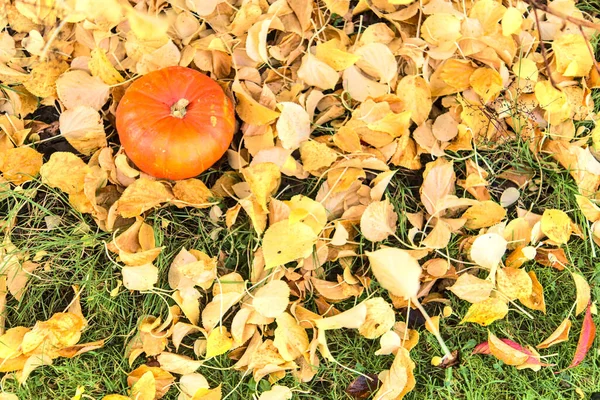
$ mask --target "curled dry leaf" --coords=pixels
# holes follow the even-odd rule
[[[116,212],[124,218],[129,218],[141,215],[143,212],[167,202],[173,198],[173,194],[165,185],[160,182],[151,180],[147,178],[140,178],[126,188],[118,201]]]
[[[576,289],[576,304],[575,315],[578,315],[586,309],[591,298],[591,290],[589,285],[587,281],[581,274],[573,272],[571,275],[575,283]]]
[[[100,78],[90,76],[87,72],[80,70],[74,70],[65,73],[58,78],[56,82],[57,93],[59,98],[64,105],[68,109],[74,108],[78,106],[86,106],[99,111],[107,101],[110,93],[109,86],[103,82]]]
[[[569,318],[566,318],[547,339],[542,342],[536,346],[539,349],[544,349],[554,345],[568,340],[569,336],[569,332],[572,324]]]

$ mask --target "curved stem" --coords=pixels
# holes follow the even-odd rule
[[[182,118],[185,116],[186,112],[186,108],[189,104],[189,100],[185,99],[186,98],[181,98],[175,103],[171,106],[171,115],[178,118]]]

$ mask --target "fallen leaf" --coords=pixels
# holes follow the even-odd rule
[[[596,333],[596,327],[593,320],[591,312],[591,308],[592,306],[590,301],[587,306],[582,328],[577,345],[576,351],[573,359],[567,369],[572,368],[580,364],[584,359],[590,349],[593,345]]]
[[[565,318],[562,322],[550,336],[545,340],[536,346],[539,349],[543,349],[548,348],[554,345],[568,340],[569,334],[570,329],[572,324],[569,318]]]
[[[417,262],[407,251],[395,248],[387,247],[371,252],[366,252],[374,275],[380,285],[394,295],[405,299],[409,299],[416,296],[420,287],[421,266]]]
[[[91,107],[82,105],[67,110],[61,114],[59,120],[61,133],[76,150],[85,155],[89,155],[101,148],[107,146],[106,136],[100,113]]]
[[[171,200],[173,196],[171,192],[165,185],[158,181],[154,181],[147,178],[140,178],[126,188],[118,201],[116,212],[124,218],[129,218],[141,215],[143,212],[156,207]]]
[[[503,237],[495,233],[487,233],[477,237],[471,246],[470,253],[471,259],[480,266],[490,270],[497,267],[500,263],[507,249],[507,242]]]
[[[363,235],[367,240],[374,242],[382,241],[395,234],[398,217],[392,205],[388,199],[385,200],[373,202],[368,205],[360,219],[360,228]]]
[[[482,326],[487,326],[497,320],[502,319],[508,314],[508,305],[502,299],[491,297],[480,302],[474,303],[469,307],[465,316],[460,323],[471,322],[476,323]]]
[[[587,281],[581,274],[572,272],[571,274],[576,286],[576,304],[575,315],[578,315],[586,309],[590,300],[591,296],[591,290],[589,285]]]
[[[290,290],[287,284],[280,280],[274,280],[269,282],[265,285],[258,289],[254,296],[252,303],[256,311],[263,316],[269,318],[276,318],[283,314],[285,311],[289,302]]]
[[[75,194],[84,191],[84,185],[85,177],[90,168],[78,157],[72,153],[62,152],[56,152],[51,155],[49,161],[44,164],[40,169],[40,173],[43,183],[51,187],[57,188],[68,194]]]
[[[548,209],[543,212],[541,223],[541,230],[549,239],[558,244],[566,244],[570,238],[572,231],[571,221],[567,214],[560,210]]]
[[[488,299],[494,287],[493,283],[490,281],[481,279],[469,273],[462,273],[453,286],[448,287],[448,290],[452,291],[455,295],[464,300],[474,303],[479,303]]]
[[[107,101],[110,94],[110,89],[108,85],[103,82],[100,78],[90,76],[87,72],[80,70],[73,70],[63,74],[56,80],[56,88],[59,98],[64,105],[68,109],[74,108],[78,106],[86,106],[99,111]]]
[[[16,185],[20,185],[25,182],[34,179],[39,173],[43,163],[43,155],[30,147],[18,147],[0,151],[0,170],[3,174],[3,179]]]
[[[309,225],[299,222],[292,224],[287,220],[283,220],[272,225],[265,231],[263,242],[263,252],[267,270],[268,269],[299,259],[307,258],[313,251],[313,247],[317,240],[317,236],[313,230]]]
[[[285,102],[278,104],[281,108],[281,113],[276,123],[277,135],[281,141],[283,148],[291,150],[294,150],[299,148],[301,144],[309,139],[311,130],[310,121],[308,114],[304,108],[298,104],[290,102]]]
[[[206,358],[209,359],[216,356],[223,354],[230,350],[233,344],[233,340],[230,334],[225,327],[221,326],[216,328],[211,331],[207,338],[207,343]]]
[[[92,75],[99,78],[108,85],[115,85],[124,81],[124,79],[117,70],[116,70],[108,59],[104,49],[97,47],[91,51],[91,58],[88,64],[88,66]]]

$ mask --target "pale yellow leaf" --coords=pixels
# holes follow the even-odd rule
[[[417,261],[407,252],[404,250],[388,247],[372,252],[366,252],[370,262],[371,268],[375,277],[382,287],[390,291],[393,295],[407,299],[412,298],[416,296],[420,287],[420,282],[421,268]]]

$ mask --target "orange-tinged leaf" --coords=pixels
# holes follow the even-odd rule
[[[489,325],[495,321],[504,318],[508,312],[508,305],[502,299],[491,297],[487,299],[471,305],[462,321],[459,323],[471,322],[476,323],[482,326],[486,326]]]
[[[533,284],[530,277],[525,270],[515,268],[508,267],[504,268],[498,269],[496,276],[497,289],[511,300],[530,296],[533,290]]]
[[[158,367],[150,367],[144,364],[139,367],[130,373],[127,378],[128,385],[131,386],[131,398],[142,400],[150,400],[159,399],[167,393],[175,379],[170,373]]]
[[[173,187],[173,194],[178,201],[174,201],[172,202],[178,206],[191,206],[197,208],[205,208],[210,207],[213,203],[210,202],[211,197],[213,197],[212,193],[201,180],[193,178],[192,179],[178,180]]]
[[[491,354],[500,360],[509,365],[519,365],[524,363],[529,359],[529,355],[504,342],[488,331],[488,343]]]
[[[236,95],[237,101],[236,110],[240,118],[246,123],[254,125],[265,125],[274,120],[280,115],[280,113],[268,108],[254,100],[241,85],[238,80],[235,80],[232,86],[232,90]]]
[[[496,98],[503,89],[503,83],[502,78],[498,72],[490,68],[485,67],[475,70],[470,77],[470,83],[475,91],[482,99],[484,104],[485,104]]]
[[[534,271],[529,271],[528,274],[531,280],[532,284],[532,291],[530,295],[526,297],[519,297],[519,301],[524,305],[529,308],[534,310],[538,310],[545,314],[546,312],[546,307],[542,285],[540,284]]]
[[[14,184],[19,185],[36,177],[42,168],[43,160],[43,155],[30,147],[18,147],[0,151],[0,172],[2,172],[5,180]]]
[[[578,315],[586,309],[591,298],[591,292],[589,284],[585,278],[581,274],[577,273],[572,273],[572,276],[575,283],[576,289],[576,304],[575,315]]]
[[[569,336],[569,332],[572,324],[569,318],[566,318],[556,329],[549,337],[535,347],[539,349],[544,349],[554,345],[568,340]]]
[[[586,311],[575,354],[573,359],[571,363],[567,368],[572,368],[580,364],[584,359],[590,349],[593,345],[596,333],[596,327],[593,320],[591,312],[591,305],[592,307],[591,300],[586,309]]]
[[[468,219],[464,226],[469,229],[473,229],[474,230],[492,226],[502,221],[506,216],[506,210],[497,203],[493,201],[485,201],[473,206],[463,213],[462,218]]]
[[[173,198],[173,194],[165,185],[158,181],[151,180],[147,178],[140,178],[127,187],[118,201],[117,213],[125,218],[129,218],[141,215],[145,211],[157,207],[163,203],[167,202]]]

